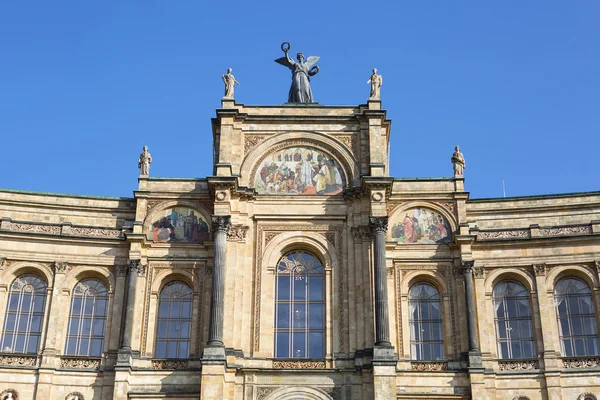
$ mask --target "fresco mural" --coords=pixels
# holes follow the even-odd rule
[[[152,222],[148,235],[148,239],[157,242],[200,242],[209,239],[209,226],[207,222],[198,211],[189,208],[181,207],[167,208]]]
[[[403,216],[401,215],[396,224],[392,226],[391,233],[393,239],[399,243],[412,244],[436,244],[449,243],[452,238],[452,233],[451,228],[447,220],[440,214],[428,208],[416,207],[403,212]]]
[[[306,147],[291,147],[271,154],[264,160],[257,170],[254,181],[255,190],[260,194],[314,195],[333,195],[341,193],[344,187],[345,178],[341,167],[332,157],[317,149]]]

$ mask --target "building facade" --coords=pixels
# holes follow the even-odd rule
[[[142,174],[133,198],[103,198],[0,190],[0,398],[70,400],[146,399],[221,400],[352,399],[597,400],[600,396],[600,192],[498,199],[470,199],[460,172],[453,178],[399,179],[388,176],[390,122],[377,99],[360,106],[338,107],[316,105],[245,106],[225,98],[212,123],[214,140],[214,172],[207,179],[153,178]]]

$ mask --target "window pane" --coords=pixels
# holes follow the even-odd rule
[[[310,314],[309,328],[314,329],[322,329],[324,326],[324,304],[310,304],[309,312]]]
[[[283,358],[290,358],[289,349],[289,333],[285,332],[278,332],[276,335],[276,357]]]
[[[185,358],[189,356],[191,325],[191,306],[192,290],[188,285],[182,282],[176,281],[168,284],[162,289],[159,298],[158,317],[156,332],[155,358]]]
[[[16,322],[16,314],[12,313],[10,313],[6,315],[5,331],[10,331],[14,330]]]
[[[181,303],[181,316],[184,318],[191,318],[191,302],[187,301]]]
[[[106,313],[106,307],[107,301],[105,300],[98,300],[96,303],[96,310],[95,310],[97,315],[105,315]]]
[[[160,338],[166,338],[167,336],[167,322],[165,321],[160,321],[158,324],[157,337]]]
[[[177,342],[167,342],[167,346],[166,357],[169,358],[177,358]]]
[[[100,339],[94,339],[93,341],[92,339],[91,346],[90,355],[93,356],[100,356],[102,352],[102,347],[103,341]]]
[[[25,352],[25,334],[18,334],[17,336],[16,334],[15,347],[15,351],[18,352]]]
[[[289,328],[290,322],[290,305],[288,304],[284,304],[281,303],[277,304],[277,316],[276,327],[281,328]]]
[[[181,358],[187,358],[188,356],[188,343],[186,342],[179,342],[179,352],[178,357]]]
[[[277,281],[278,279],[277,289],[278,293],[277,293],[279,301],[280,300],[289,300],[290,298],[290,277],[288,276],[278,276]]]
[[[509,358],[508,345],[508,343],[506,342],[501,342],[500,345],[500,352],[501,358]]]
[[[309,280],[309,300],[313,301],[317,301],[324,300],[324,282],[323,277],[319,276],[312,276],[308,278]]]
[[[166,342],[162,341],[158,341],[156,342],[155,353],[155,357],[158,358],[166,358]]]
[[[535,348],[533,340],[533,336],[531,316],[531,309],[529,293],[521,283],[513,281],[504,281],[495,285],[493,291],[493,302],[496,309],[495,318],[495,323],[496,339],[498,343],[498,357],[504,359],[529,357],[529,354],[535,353]]]
[[[30,336],[29,341],[27,347],[27,353],[37,353],[38,350],[39,338],[38,336]]]
[[[294,300],[305,300],[306,298],[306,277],[304,276],[295,276],[294,279]]]
[[[76,339],[74,338],[70,338],[67,340],[66,349],[66,353],[70,355],[76,354]]]
[[[310,332],[309,335],[309,358],[320,358],[324,357],[324,340],[323,342],[324,337],[322,332]]]
[[[293,321],[293,327],[296,328],[305,328],[306,326],[306,313],[305,304],[294,304]]]
[[[303,332],[294,332],[293,335],[292,353],[292,357],[297,358],[301,358],[306,357],[306,344],[305,346],[306,334]]]

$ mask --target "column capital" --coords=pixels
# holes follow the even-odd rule
[[[385,216],[381,216],[383,217],[369,217],[369,227],[372,233],[375,234],[379,232],[387,233],[388,222],[389,217]]]
[[[220,232],[218,231],[228,232],[231,227],[231,216],[227,215],[228,216],[217,216],[213,215],[211,218],[213,233]]]
[[[138,276],[145,276],[146,272],[146,266],[142,264],[141,260],[137,259],[135,260],[129,260],[127,265],[130,272],[131,273],[137,273]]]
[[[475,261],[471,260],[472,261],[464,261],[462,264],[462,273],[466,275],[467,274],[472,274],[474,266]]]
[[[52,265],[52,269],[55,275],[58,274],[65,274],[67,271],[68,266],[68,262],[66,261],[57,261]]]

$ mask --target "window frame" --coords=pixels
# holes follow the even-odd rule
[[[426,280],[420,280],[411,284],[408,290],[407,302],[408,310],[409,342],[409,355],[411,361],[446,361],[446,348],[444,314],[444,305],[442,293],[439,287],[435,284]],[[432,324],[438,325],[439,335],[439,340],[425,340],[415,338],[413,333],[417,331],[414,321],[421,321],[420,324],[429,324],[430,335],[433,332]],[[424,303],[428,305],[427,312],[431,315],[431,308],[433,303],[439,303],[439,318],[430,318],[424,319],[422,318],[415,320],[411,309],[414,303],[415,308],[419,314],[423,315],[423,309],[418,307],[420,303]],[[411,292],[416,288],[424,285],[433,288],[437,294],[437,300],[430,297],[429,299],[423,299],[416,296],[414,298]],[[424,345],[432,346],[430,349],[437,345],[440,356],[439,358],[424,358]],[[419,332],[423,332],[422,328]]]
[[[158,293],[156,315],[156,323],[154,331],[153,356],[156,359],[168,359],[181,360],[188,359],[192,353],[192,332],[194,328],[194,317],[193,313],[194,307],[194,291],[192,286],[185,281],[180,279],[174,279],[164,284]],[[164,291],[176,285],[187,288],[187,292],[175,301],[167,298],[167,317],[161,317],[161,305],[165,300],[163,297]],[[177,330],[177,337],[173,339],[170,335],[170,323],[188,323],[188,328],[187,337],[182,339],[181,335],[181,331]],[[180,299],[185,299],[189,309],[187,318],[181,318],[183,303]],[[179,303],[177,307],[179,318],[172,318],[172,303]],[[175,343],[175,357],[169,357],[169,343]],[[182,357],[180,346],[181,343],[187,343],[187,353]],[[164,354],[158,355],[160,342],[164,342]],[[160,331],[161,327],[161,323],[165,323],[165,336],[161,336]]]
[[[494,324],[496,339],[496,346],[497,356],[499,360],[510,360],[529,359],[536,358],[537,351],[535,331],[533,321],[533,313],[531,291],[527,289],[527,286],[518,280],[510,279],[505,279],[495,283],[492,289],[492,303],[494,318]],[[515,307],[516,316],[510,316],[510,307],[506,304],[508,300],[518,301],[527,299],[527,307],[528,315],[524,316],[519,315],[520,312],[518,306]],[[509,284],[518,285],[522,290],[518,291],[525,294],[520,295],[506,296],[508,295],[497,296],[497,289],[504,284]],[[512,321],[520,333],[520,326],[522,322],[529,322],[529,330],[531,335],[528,339],[521,336],[517,339],[513,339],[511,335],[514,330],[511,321]],[[514,357],[512,344],[518,344],[523,355],[523,345],[528,342],[531,347],[531,353],[526,356]],[[499,319],[497,303],[498,299],[503,302],[503,317]],[[502,350],[502,343],[506,343],[507,356],[505,357]],[[504,336],[503,338],[500,329],[500,323],[504,323]]]
[[[313,252],[301,249],[296,249],[287,252],[280,257],[274,270],[274,291],[273,356],[277,359],[325,359],[327,352],[327,274],[325,265],[319,257]],[[311,354],[311,334],[321,336],[320,353],[316,355]],[[287,299],[280,299],[280,278],[289,277],[289,283],[287,292],[289,295]],[[318,278],[321,289],[317,297],[311,300],[310,284]],[[311,327],[311,309],[316,310],[320,305],[321,320],[317,322],[316,327]],[[288,309],[287,325],[280,326],[279,309],[285,305]],[[308,267],[290,258],[296,255],[308,256],[313,265]],[[285,335],[287,336],[287,355],[279,354],[279,339]],[[297,282],[304,281],[304,298],[295,298]],[[298,349],[294,352],[295,337],[303,336],[303,350]],[[298,323],[302,326],[294,326],[293,315],[304,312],[303,321]]]
[[[4,315],[4,319],[0,336],[0,351],[5,353],[18,354],[39,354],[44,334],[45,322],[48,303],[48,283],[43,277],[38,274],[29,272],[18,275],[13,280],[7,292],[7,300]],[[32,290],[33,293],[37,292],[30,301],[30,306],[26,313],[27,317],[25,331],[18,329],[24,312],[20,307],[23,303],[24,289],[25,291],[27,286],[31,286],[33,282],[28,282],[22,286],[18,291],[17,304],[18,308],[14,310],[10,310],[12,297],[17,291],[12,289],[19,283],[23,283],[25,278],[34,278],[36,284],[44,285]],[[31,334],[32,321],[34,317],[39,317],[39,330]],[[24,335],[22,352],[13,350],[17,344],[18,337]],[[37,343],[35,351],[27,351],[29,347],[32,335],[37,337]],[[15,315],[13,329],[7,331],[7,327],[9,323],[11,315]],[[5,341],[8,335],[12,336],[10,349],[5,349]],[[40,307],[35,306],[35,299],[43,296],[42,302]],[[40,310],[35,311],[36,307]]]

